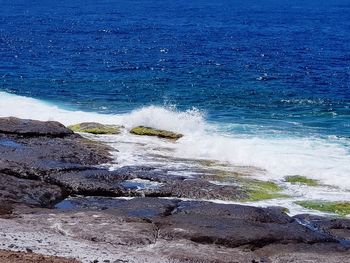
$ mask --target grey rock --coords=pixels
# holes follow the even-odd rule
[[[62,137],[73,134],[73,132],[60,123],[53,121],[49,121],[44,123],[40,121],[20,119],[12,117],[6,118],[0,118],[0,133],[9,134],[15,134],[25,136],[43,136],[58,137]]]
[[[29,205],[33,205],[45,207],[49,207],[63,199],[64,195],[62,190],[60,187],[46,183],[45,182],[18,178],[13,176],[0,173],[0,199],[3,203],[6,200],[7,203],[20,203]]]

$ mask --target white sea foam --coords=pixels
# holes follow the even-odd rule
[[[270,179],[282,179],[287,175],[302,175],[310,178],[317,179],[324,183],[350,189],[350,154],[348,149],[343,145],[339,143],[322,139],[308,138],[291,138],[287,139],[271,138],[256,138],[252,137],[244,138],[238,138],[233,135],[229,136],[225,136],[218,134],[207,134],[199,137],[190,136],[184,137],[178,145],[176,152],[179,156],[184,156],[191,158],[213,159],[231,163],[236,165],[253,166],[265,169],[264,177]]]
[[[58,121],[66,125],[72,124],[85,121],[99,121],[103,123],[109,124],[114,123],[115,116],[111,115],[104,115],[96,113],[85,112],[79,111],[71,111],[63,109],[53,104],[44,102],[43,101],[27,97],[19,96],[3,92],[0,92],[0,117],[12,116],[21,118],[32,119],[47,121],[51,120]]]
[[[112,115],[87,112],[66,110],[55,105],[31,98],[0,92],[0,116],[11,116],[42,120],[54,120],[59,121],[67,125],[87,121],[94,121],[102,123],[123,125],[128,129],[138,125],[151,126],[156,128],[172,130],[186,135],[175,143],[153,138],[135,136],[126,132],[114,137],[102,138],[121,150],[116,154],[119,163],[124,165],[139,164],[147,161],[144,153],[184,158],[217,160],[241,166],[253,166],[261,169],[257,175],[262,179],[282,180],[286,175],[302,175],[319,180],[323,183],[350,190],[350,164],[349,141],[340,141],[335,138],[326,139],[302,137],[275,137],[243,136],[239,134],[225,134],[218,132],[214,125],[209,125],[202,114],[196,110],[191,110],[184,112],[179,112],[174,109],[152,106],[138,109],[126,114],[118,114]]]
[[[10,94],[4,92],[0,92],[0,117],[12,116],[20,118],[33,119],[45,121],[51,120],[60,122],[67,125],[83,122],[92,121],[108,124],[119,124],[129,128],[139,125],[171,130],[175,132],[190,133],[205,129],[205,124],[203,116],[198,110],[194,109],[183,112],[177,112],[173,110],[160,107],[151,106],[132,111],[128,114],[111,115],[91,112],[76,111],[68,110],[61,108],[56,105],[32,98]]]

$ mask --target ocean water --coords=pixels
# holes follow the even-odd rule
[[[350,0],[323,1],[277,0],[156,1],[152,0],[50,1],[0,0],[0,115],[45,120],[56,120],[68,125],[84,121],[93,121],[123,125],[127,128],[143,125],[180,132],[186,135],[176,143],[153,138],[142,138],[125,133],[112,137],[97,137],[117,148],[115,166],[139,164],[172,167],[172,172],[192,173],[190,167],[182,171],[185,164],[160,157],[214,160],[231,165],[236,169],[249,170],[250,174],[264,180],[274,180],[282,184],[285,176],[298,174],[319,180],[327,186],[314,189],[286,186],[286,191],[294,194],[296,198],[350,200],[350,88]]]

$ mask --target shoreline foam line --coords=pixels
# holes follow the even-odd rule
[[[207,123],[202,113],[196,110],[192,110],[181,112],[163,107],[151,106],[133,110],[129,113],[121,114],[103,114],[91,112],[75,111],[63,109],[55,105],[36,99],[0,92],[0,117],[12,116],[21,118],[43,120],[41,121],[53,120],[61,122],[66,125],[89,121],[93,121],[102,123],[123,125],[128,129],[140,125],[163,129],[181,133],[186,135],[176,142],[168,142],[155,138],[144,139],[127,133],[115,137],[115,141],[151,142],[152,147],[146,147],[137,154],[137,158],[141,158],[150,151],[158,146],[162,147],[169,146],[173,151],[165,154],[183,158],[216,160],[236,165],[257,167],[267,171],[261,175],[264,180],[280,180],[289,175],[300,175],[312,179],[318,180],[322,183],[350,190],[350,154],[347,144],[331,139],[325,139],[306,137],[273,138],[251,137],[245,137],[235,133],[230,134],[217,132],[214,125]],[[130,156],[136,151],[130,143],[130,147],[123,148]]]

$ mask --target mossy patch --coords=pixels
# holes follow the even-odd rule
[[[304,184],[310,186],[316,186],[318,185],[318,181],[313,179],[308,178],[304,176],[296,175],[292,176],[289,176],[285,177],[285,181],[294,184]]]
[[[123,127],[116,125],[106,125],[98,123],[90,122],[87,122],[78,124],[68,126],[68,128],[75,132],[79,132],[88,133],[99,135],[106,134],[118,134],[121,132],[121,128]]]
[[[209,166],[207,167],[218,166],[229,166],[229,164],[220,162],[215,160],[211,160],[199,159],[201,160],[196,160],[197,163],[203,166]]]
[[[156,137],[171,139],[176,140],[182,137],[184,135],[176,133],[170,131],[162,130],[155,129],[150,127],[139,126],[130,130],[130,133],[138,135],[153,136],[158,136]]]
[[[317,210],[323,212],[327,212],[337,214],[340,216],[345,216],[350,214],[350,202],[340,202],[320,201],[296,201],[298,202],[294,202],[299,205],[308,209]]]
[[[214,175],[218,178],[219,178],[225,181],[226,180],[228,180],[232,178],[236,179],[240,177],[244,177],[248,175],[241,173],[233,171],[229,171],[219,170],[220,171],[215,171]]]
[[[268,181],[252,180],[245,180],[240,184],[246,189],[248,197],[241,201],[255,201],[278,198],[287,197],[286,195],[281,193],[282,189],[282,188],[275,183],[273,182]]]

